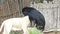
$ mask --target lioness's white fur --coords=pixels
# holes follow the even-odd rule
[[[13,18],[5,20],[2,24],[0,30],[1,31],[4,25],[4,29],[2,34],[9,34],[11,31],[13,27],[19,28],[23,30],[24,33],[22,34],[29,34],[27,28],[30,22],[29,17],[27,16],[19,18]]]

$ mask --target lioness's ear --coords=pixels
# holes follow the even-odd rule
[[[25,16],[28,18],[29,18],[29,16]]]
[[[29,16],[25,16],[24,18],[27,19],[25,18],[29,18]]]

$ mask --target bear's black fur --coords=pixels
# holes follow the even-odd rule
[[[35,8],[29,7],[24,7],[22,10],[22,12],[25,16],[28,15],[31,22],[34,21],[34,24],[36,24],[36,27],[41,30],[44,30],[45,24],[45,19],[43,15],[44,14],[42,14],[37,10]],[[32,26],[32,23],[31,24]]]

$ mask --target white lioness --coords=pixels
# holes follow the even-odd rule
[[[23,30],[24,33],[22,34],[29,34],[28,30],[27,29],[27,28],[30,23],[29,17],[27,16],[19,18],[13,18],[5,20],[2,24],[0,30],[1,31],[4,25],[4,29],[2,34],[9,34],[11,31],[13,27],[20,28],[22,30]]]

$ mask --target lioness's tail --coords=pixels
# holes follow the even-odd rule
[[[2,31],[4,24],[4,22],[3,22],[0,28],[0,33]]]

